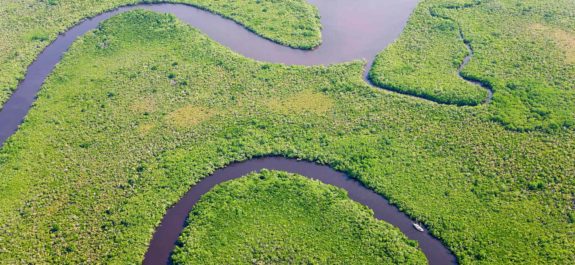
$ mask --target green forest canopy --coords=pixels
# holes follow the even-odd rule
[[[171,16],[142,11],[134,11],[109,19],[100,29],[76,42],[44,86],[25,123],[0,151],[0,220],[2,233],[6,235],[0,243],[0,259],[10,262],[47,263],[137,263],[141,261],[154,229],[168,207],[178,200],[190,186],[220,167],[255,156],[273,154],[316,161],[347,173],[388,198],[405,212],[422,222],[453,251],[462,264],[487,263],[571,264],[575,255],[573,200],[575,135],[569,129],[555,132],[514,132],[484,118],[490,111],[483,107],[473,108],[444,105],[369,87],[361,80],[362,62],[356,62],[325,67],[304,67],[259,63],[236,54]]]

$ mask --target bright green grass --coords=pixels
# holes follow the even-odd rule
[[[152,234],[167,208],[179,199],[191,185],[226,164],[258,155],[275,154],[317,161],[347,173],[387,197],[404,211],[426,224],[457,256],[462,264],[575,264],[575,163],[575,134],[571,128],[550,134],[536,131],[519,133],[507,130],[495,122],[486,121],[489,111],[486,106],[470,107],[446,106],[369,87],[361,80],[362,62],[324,67],[300,67],[258,63],[233,53],[170,16],[138,11],[116,17],[104,23],[101,29],[78,40],[43,87],[35,106],[20,129],[0,151],[0,259],[6,263],[64,264],[97,263],[131,264],[141,262]],[[107,39],[109,46],[98,45]]]
[[[410,241],[396,228],[386,223],[375,219],[372,211],[358,203],[351,201],[344,190],[296,175],[275,171],[264,171],[257,174],[251,174],[245,177],[218,185],[211,191],[203,196],[190,214],[187,227],[180,238],[180,246],[176,249],[172,258],[175,264],[428,264],[422,252],[417,249],[415,241]]]
[[[54,40],[59,32],[63,32],[82,19],[122,5],[141,3],[166,2],[185,3],[200,7],[234,20],[258,34],[281,44],[298,48],[309,49],[321,44],[321,27],[317,10],[305,0],[284,0],[280,1],[266,0],[115,0],[0,0],[0,56],[0,108],[16,87],[18,80],[23,78],[27,67],[44,47]]]
[[[522,131],[535,129],[552,130],[575,125],[575,2],[571,0],[545,1],[534,0],[429,0],[419,4],[400,38],[379,55],[371,74],[376,84],[445,103],[468,105],[480,104],[486,98],[486,92],[478,86],[465,82],[457,76],[457,69],[467,52],[458,32],[460,27],[466,42],[469,42],[475,53],[471,61],[462,71],[462,75],[491,85],[495,93],[490,107],[491,113],[490,118],[503,124],[510,129]]]

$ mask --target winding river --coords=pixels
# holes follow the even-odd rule
[[[241,25],[212,13],[185,4],[143,4],[122,7],[82,21],[61,35],[43,50],[37,58],[28,68],[25,77],[0,112],[0,148],[11,135],[15,133],[33,104],[43,83],[72,43],[79,37],[87,32],[96,28],[103,21],[120,13],[139,8],[165,13],[170,13],[206,34],[214,40],[236,52],[252,59],[275,63],[306,65],[330,64],[362,59],[367,61],[364,74],[365,79],[376,55],[399,36],[418,0],[308,0],[318,8],[321,15],[322,31],[322,44],[314,50],[299,50],[283,46],[261,37],[248,30]],[[250,172],[266,168],[297,173],[347,190],[352,199],[367,206],[373,210],[376,218],[383,220],[396,226],[411,239],[418,241],[430,264],[457,264],[456,258],[442,243],[427,232],[418,232],[412,226],[412,220],[381,196],[365,187],[361,183],[327,167],[308,162],[299,161],[276,157],[266,157],[233,164],[216,172],[193,186],[183,198],[167,211],[150,244],[144,260],[144,264],[164,264],[169,261],[169,256],[183,227],[188,213],[200,197],[218,183],[243,176]],[[462,62],[462,67],[467,63],[472,54],[470,49],[470,55]]]
[[[160,224],[156,229],[144,259],[143,265],[168,264],[171,253],[184,226],[189,212],[197,201],[217,184],[244,176],[251,172],[258,171],[262,169],[279,170],[299,174],[346,190],[351,199],[368,207],[373,210],[375,218],[385,221],[399,228],[409,239],[416,240],[431,265],[442,265],[457,264],[456,258],[442,243],[427,232],[420,232],[414,229],[412,225],[413,221],[396,207],[392,205],[382,196],[366,187],[357,180],[349,177],[345,174],[334,170],[327,166],[299,160],[280,157],[262,157],[232,164],[224,168],[217,170],[211,175],[203,179],[193,186],[174,206],[167,210]]]

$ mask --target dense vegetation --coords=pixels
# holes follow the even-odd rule
[[[462,75],[473,80],[479,80],[492,87],[495,93],[490,107],[492,120],[500,122],[510,129],[522,131],[535,129],[552,130],[575,125],[575,2],[571,0],[548,1],[532,0],[431,0],[420,3],[401,37],[378,56],[370,76],[376,84],[406,93],[418,95],[439,102],[464,105],[478,105],[486,98],[486,91],[480,87],[459,78],[457,74],[459,65],[468,53],[463,42],[469,43],[475,53],[470,62],[462,71]]]
[[[19,130],[0,151],[0,260],[10,263],[136,263],[141,261],[153,231],[167,208],[181,197],[190,185],[228,163],[258,155],[275,154],[317,161],[347,173],[387,197],[404,211],[421,221],[455,253],[462,264],[574,264],[575,259],[575,134],[572,129],[559,130],[551,134],[538,131],[516,133],[485,119],[490,111],[484,106],[470,108],[444,105],[369,87],[361,80],[362,62],[356,62],[325,67],[300,67],[258,63],[235,54],[170,16],[138,11],[124,14],[106,21],[100,29],[76,42],[44,86],[34,107]]]
[[[203,196],[191,213],[187,227],[180,238],[180,246],[176,249],[172,258],[175,264],[426,264],[425,255],[414,246],[418,243],[409,240],[396,228],[384,222],[375,220],[372,212],[364,206],[350,200],[344,190],[317,181],[313,181],[301,176],[275,171],[265,171],[221,184]]]
[[[280,1],[268,0],[139,0],[20,0],[16,1],[2,0],[0,4],[0,57],[0,108],[17,85],[18,80],[23,78],[27,67],[42,49],[55,39],[58,33],[63,32],[82,19],[122,5],[141,3],[168,2],[183,3],[189,4],[206,9],[234,20],[264,37],[285,45],[300,48],[309,49],[321,44],[321,26],[317,9],[303,0],[284,0]]]

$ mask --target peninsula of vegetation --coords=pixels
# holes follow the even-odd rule
[[[361,60],[329,65],[305,66],[268,63],[246,58],[171,15],[137,9],[110,17],[92,31],[77,39],[48,77],[20,127],[0,148],[0,263],[19,264],[141,263],[154,231],[168,209],[199,181],[233,162],[270,155],[313,161],[341,171],[378,193],[419,222],[452,251],[460,264],[575,264],[575,250],[575,44],[575,3],[570,0],[422,0],[415,8],[401,36],[378,55],[368,75],[375,88],[361,78],[366,66]],[[349,200],[342,190],[280,171],[264,171],[214,187],[194,208],[172,259],[175,263],[254,263],[261,262],[328,263],[421,264],[426,260],[418,245],[387,223],[375,220],[366,208]],[[136,1],[19,0],[0,4],[0,56],[0,102],[7,102],[31,62],[58,34],[83,19]],[[320,10],[304,0],[266,1],[189,0],[184,2],[237,21],[258,36],[283,45],[308,50],[321,44]],[[289,234],[289,241],[277,243]]]

